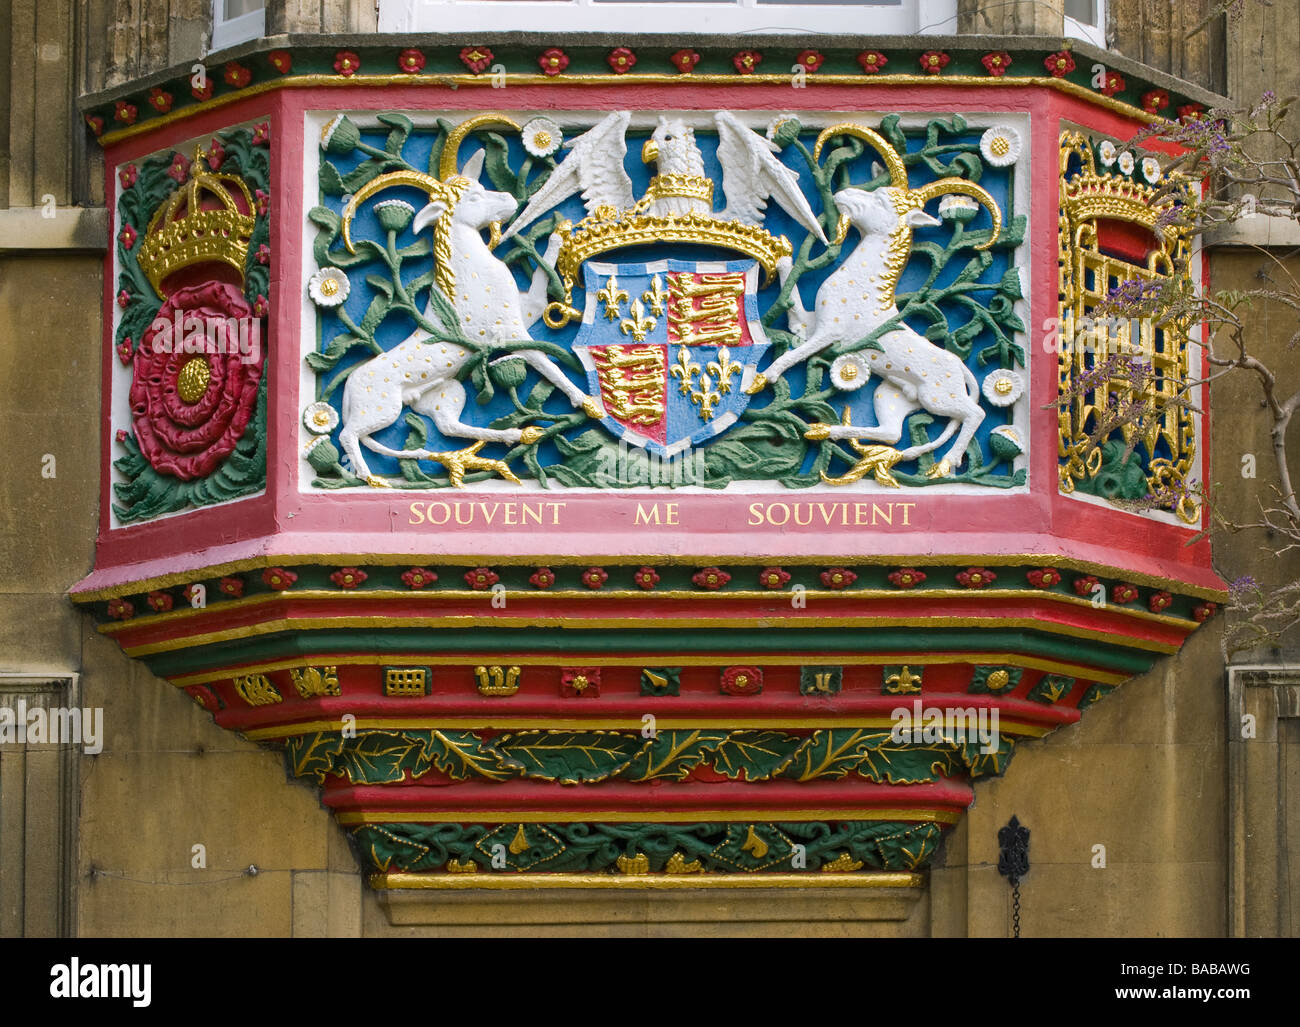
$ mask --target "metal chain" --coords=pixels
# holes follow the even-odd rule
[[[1020,936],[1020,905],[1019,882],[1018,878],[1012,880],[1013,908],[1013,937],[1018,939]]]

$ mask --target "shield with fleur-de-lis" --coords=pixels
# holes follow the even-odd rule
[[[606,413],[602,423],[617,437],[662,457],[672,456],[724,432],[738,421],[750,398],[745,391],[769,345],[757,313],[758,264],[752,260],[715,262],[666,259],[647,263],[612,264],[589,262],[584,266],[586,302],[581,328],[573,346],[587,370],[591,390],[600,396]]]

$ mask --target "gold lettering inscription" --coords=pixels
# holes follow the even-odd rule
[[[911,511],[917,504],[913,502],[794,502],[777,501],[773,502],[751,502],[748,507],[747,526],[798,527],[848,527],[886,528],[911,526]]]
[[[445,501],[413,501],[409,507],[408,525],[440,527],[452,524],[467,527],[526,527],[530,525],[543,525],[560,526],[561,514],[568,503],[548,501],[515,501],[503,502]]]

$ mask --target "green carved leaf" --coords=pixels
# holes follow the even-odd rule
[[[648,741],[636,735],[611,731],[550,731],[536,730],[503,735],[484,746],[497,755],[501,767],[517,771],[526,777],[563,783],[593,782],[605,780],[625,770],[641,748],[648,748]]]
[[[958,759],[952,746],[945,744],[923,745],[894,743],[886,734],[882,744],[868,748],[856,770],[860,775],[876,782],[888,784],[910,784],[928,782],[959,771],[964,766]]]
[[[429,757],[435,767],[454,780],[464,780],[472,776],[479,776],[494,780],[503,780],[512,776],[500,763],[491,746],[483,741],[471,731],[443,731],[435,730],[430,733],[428,745]]]
[[[286,762],[289,773],[296,777],[306,777],[323,784],[325,776],[334,771],[335,763],[342,750],[343,740],[338,732],[318,732],[294,737],[285,740],[285,750]]]
[[[646,781],[663,778],[685,780],[692,770],[703,762],[709,751],[728,736],[726,731],[673,730],[659,732],[649,746],[642,747],[625,769],[619,774],[620,778],[633,781]]]
[[[862,761],[869,747],[889,737],[888,732],[870,731],[863,729],[832,729],[817,730],[806,739],[786,765],[778,773],[780,777],[803,781],[822,779],[840,779],[856,769]]]
[[[757,730],[738,730],[729,733],[724,740],[714,747],[712,768],[732,780],[761,781],[769,779],[782,768],[805,739],[779,731]]]
[[[400,782],[409,774],[414,778],[426,773],[431,765],[425,750],[425,740],[416,733],[404,733],[376,731],[362,733],[343,747],[338,763],[352,784],[376,784]]]

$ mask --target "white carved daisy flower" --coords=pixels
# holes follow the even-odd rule
[[[777,133],[783,123],[795,119],[795,115],[790,112],[786,111],[778,114],[769,122],[766,131],[766,138],[770,141],[774,140]]]
[[[350,281],[343,270],[333,267],[327,267],[319,270],[312,275],[308,283],[309,296],[317,306],[330,308],[339,306],[346,300],[350,292]]]
[[[1118,153],[1117,148],[1113,142],[1109,140],[1105,140],[1098,146],[1098,153],[1103,165],[1109,167],[1115,162]]]
[[[1159,162],[1155,157],[1147,156],[1141,160],[1141,168],[1142,174],[1148,183],[1155,184],[1160,176],[1161,170]]]
[[[339,414],[327,402],[319,401],[309,404],[305,409],[303,415],[303,423],[307,430],[318,435],[325,435],[331,432],[339,423]]]
[[[944,196],[939,202],[938,213],[940,218],[946,220],[956,220],[964,223],[970,221],[977,213],[980,205],[972,198],[958,193],[951,193]]]
[[[992,372],[984,380],[982,390],[984,397],[995,407],[1006,407],[1012,405],[1024,392],[1024,379],[1013,370],[1000,369]]]
[[[1131,175],[1135,167],[1135,159],[1133,154],[1129,151],[1124,151],[1119,156],[1117,161],[1119,170],[1126,175]]]
[[[981,153],[988,164],[994,167],[1005,167],[1016,163],[1021,153],[1022,143],[1019,133],[1015,129],[1008,126],[996,126],[987,130],[982,136],[980,142]]]
[[[854,391],[865,385],[870,375],[870,371],[865,359],[859,353],[848,353],[838,357],[831,363],[830,376],[832,384],[841,391]]]
[[[559,149],[563,141],[562,131],[557,123],[547,117],[537,117],[526,123],[521,130],[523,146],[530,155],[539,158],[549,156]]]

